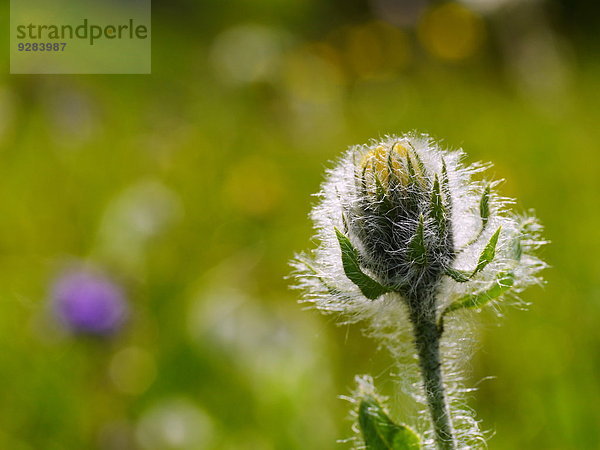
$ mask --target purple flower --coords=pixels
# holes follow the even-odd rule
[[[90,270],[79,269],[67,272],[58,278],[52,289],[52,297],[54,312],[63,324],[72,331],[79,334],[98,335],[111,335],[119,330],[128,316],[128,307],[125,295],[121,287],[104,275]]]

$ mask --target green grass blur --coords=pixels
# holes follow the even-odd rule
[[[346,449],[334,441],[351,437],[348,403],[336,397],[350,392],[355,374],[371,373],[385,385],[390,362],[356,327],[337,327],[333,319],[303,309],[285,279],[293,253],[310,247],[311,225],[307,216],[326,167],[345,147],[387,134],[418,130],[442,139],[449,148],[464,147],[471,161],[494,161],[490,174],[506,180],[501,193],[518,198],[518,208],[535,208],[552,243],[541,252],[552,267],[544,273],[549,284],[523,293],[530,309],[502,308],[502,319],[489,312],[480,315],[480,340],[468,378],[479,389],[469,397],[484,429],[493,432],[490,449],[591,449],[600,448],[600,307],[599,264],[600,70],[594,45],[552,25],[559,17],[519,8],[485,14],[456,5],[432,4],[410,24],[390,25],[382,7],[347,8],[340,2],[236,1],[228,3],[155,2],[152,76],[9,76],[6,55],[0,56],[0,424],[0,449]],[[123,332],[111,340],[82,339],[65,333],[49,313],[48,296],[52,279],[73,261],[88,261],[105,268],[126,287],[134,314]]]

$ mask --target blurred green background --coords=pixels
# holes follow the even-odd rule
[[[285,278],[292,253],[310,247],[311,225],[307,217],[326,165],[348,146],[390,133],[418,130],[442,139],[447,147],[464,147],[470,160],[494,161],[490,175],[506,179],[501,192],[518,198],[520,208],[535,208],[552,243],[541,254],[553,267],[546,271],[547,286],[529,289],[523,297],[532,304],[528,311],[502,308],[503,319],[487,312],[481,316],[480,341],[467,382],[478,387],[468,400],[492,435],[490,449],[600,449],[600,274],[598,234],[600,111],[599,9],[593,2],[484,0],[458,2],[410,1],[237,0],[153,1],[153,75],[147,76],[9,76],[6,51],[0,61],[0,449],[329,449],[349,447],[335,442],[352,436],[347,402],[336,398],[352,389],[354,374],[371,373],[385,390],[391,361],[354,327],[337,327],[333,319],[302,308]],[[51,314],[48,300],[52,283],[64,267],[83,261],[102,267],[126,288],[132,314],[123,331],[109,340],[80,337],[66,332]],[[8,28],[7,4],[0,20]]]

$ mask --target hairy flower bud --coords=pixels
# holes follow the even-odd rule
[[[340,313],[347,322],[365,321],[368,334],[381,341],[399,361],[417,359],[421,382],[408,384],[415,399],[426,404],[430,427],[421,431],[425,447],[443,450],[479,447],[482,441],[476,422],[469,414],[450,408],[458,392],[448,387],[442,344],[446,318],[461,309],[477,309],[510,293],[514,294],[539,280],[536,273],[546,265],[532,254],[544,242],[539,239],[540,226],[533,217],[515,215],[507,210],[512,200],[500,198],[493,190],[498,183],[474,180],[473,175],[486,169],[484,165],[462,165],[463,151],[445,151],[426,135],[407,134],[400,137],[392,136],[370,144],[350,148],[329,172],[312,215],[317,231],[318,246],[312,253],[298,255],[294,263],[299,287],[305,291],[307,299],[323,311]],[[378,403],[363,398],[358,417],[365,445],[369,448],[391,448],[386,444],[402,436],[409,436],[407,428],[392,421]],[[411,368],[403,365],[403,378],[410,378]],[[452,344],[455,348],[461,338]],[[420,385],[420,391],[411,390]]]
[[[355,180],[357,184],[356,197],[342,205],[349,235],[356,237],[358,247],[362,249],[362,264],[374,274],[380,283],[408,296],[414,292],[434,286],[454,259],[455,251],[449,214],[452,199],[448,188],[442,190],[442,185],[447,186],[449,181],[444,173],[444,162],[442,158],[437,161],[430,161],[429,168],[407,138],[385,142],[358,154],[362,162],[356,166]]]
[[[366,298],[374,300],[387,293],[396,293],[410,303],[428,293],[440,298],[428,306],[439,306],[457,296],[486,287],[501,286],[499,295],[510,289],[519,289],[536,281],[535,274],[544,264],[528,253],[542,243],[537,236],[540,228],[534,219],[506,213],[505,206],[511,202],[496,196],[492,190],[496,183],[471,180],[473,175],[484,170],[486,166],[479,164],[463,167],[464,154],[460,151],[444,151],[426,135],[407,134],[400,137],[388,137],[379,142],[350,148],[329,175],[320,195],[322,200],[313,210],[312,216],[318,231],[319,246],[312,255],[300,254],[294,265],[298,270],[300,284],[319,307],[329,310],[352,310],[352,299]],[[451,279],[454,284],[444,282]]]

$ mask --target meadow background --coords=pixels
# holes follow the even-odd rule
[[[153,1],[153,73],[149,76],[9,76],[7,50],[0,57],[0,449],[332,449],[349,447],[334,441],[351,437],[348,403],[337,398],[352,389],[354,374],[372,373],[385,383],[390,361],[354,328],[344,327],[296,303],[299,293],[288,290],[288,261],[295,252],[310,247],[311,225],[307,216],[326,167],[345,147],[387,134],[415,130],[431,133],[450,148],[464,147],[471,161],[494,161],[490,174],[506,180],[501,193],[519,198],[518,208],[535,208],[552,243],[542,253],[553,268],[546,271],[547,286],[529,289],[522,297],[531,304],[528,311],[501,307],[502,319],[489,312],[480,316],[480,345],[470,366],[469,383],[479,387],[469,398],[485,429],[495,434],[488,444],[491,449],[595,449],[600,447],[600,296],[599,275],[600,111],[599,6],[587,1],[467,0],[460,2],[370,0]],[[50,294],[54,280],[66,268],[86,263],[102,269],[126,290],[131,314],[123,329],[112,338],[101,339],[70,334],[52,313]],[[8,4],[0,17],[2,29],[8,28]]]

